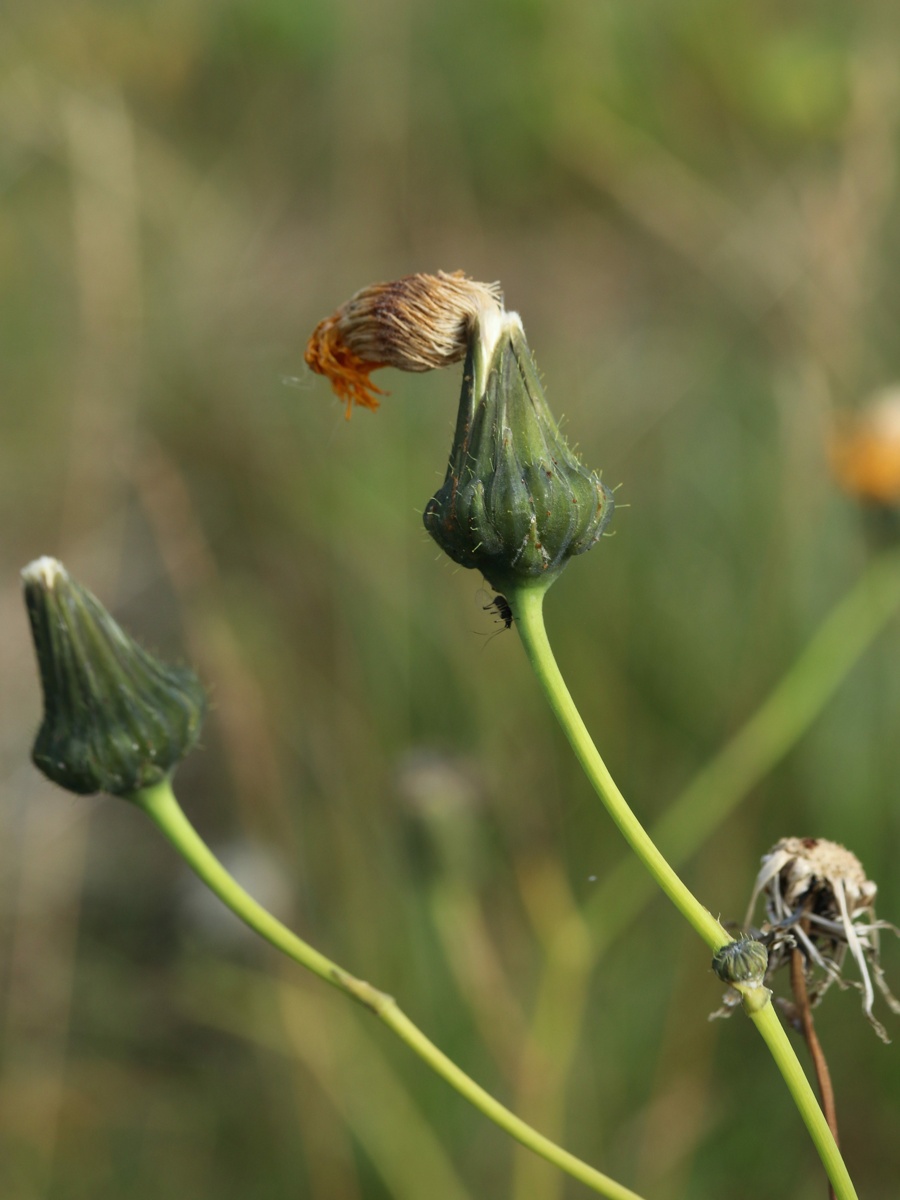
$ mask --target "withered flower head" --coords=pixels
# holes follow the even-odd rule
[[[584,466],[564,438],[549,408],[518,314],[505,310],[498,284],[476,283],[460,273],[412,276],[363,289],[314,330],[305,357],[311,368],[327,376],[350,412],[353,403],[377,407],[370,371],[386,365],[417,372],[465,360],[456,429],[444,483],[424,508],[424,524],[430,534],[456,564],[480,570],[497,591],[506,593],[520,585],[546,589],[572,557],[589,549],[601,538],[614,509],[613,495],[597,474]]]
[[[44,556],[23,569],[24,592],[41,679],[45,714],[31,754],[35,765],[56,784],[81,795],[103,791],[125,797],[163,781],[194,746],[198,738],[206,704],[203,688],[191,670],[161,663],[127,636],[95,597],[73,579],[59,561]]]
[[[873,977],[892,1011],[900,1013],[900,1003],[893,997],[884,978],[879,958],[879,930],[898,931],[888,923],[875,918],[874,904],[878,886],[867,878],[858,858],[839,844],[821,838],[783,838],[763,857],[744,924],[749,927],[759,895],[765,896],[765,919],[759,938],[768,944],[769,958],[766,981],[789,960],[795,947],[802,951],[809,981],[808,992],[811,1005],[817,1004],[831,985],[856,987],[862,992],[864,1013],[881,1039],[888,1041],[886,1031],[873,1014],[874,994]],[[854,981],[843,977],[842,970],[847,951],[856,963],[860,978]]]
[[[836,481],[847,493],[869,504],[887,507],[900,506],[900,388],[894,387],[878,392],[854,419],[845,418],[831,437],[830,460]]]
[[[304,357],[309,368],[327,377],[339,398],[346,403],[348,419],[354,403],[374,410],[380,406],[376,396],[384,393],[370,381],[371,371],[388,366],[411,372],[423,372],[461,361],[466,355],[469,334],[482,313],[502,310],[502,293],[497,283],[487,284],[473,281],[460,271],[452,273],[416,274],[362,288],[313,330]]]

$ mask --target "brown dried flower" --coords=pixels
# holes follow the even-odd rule
[[[469,333],[485,312],[502,312],[502,293],[498,284],[476,283],[460,271],[453,273],[417,274],[363,288],[317,326],[310,337],[305,354],[305,361],[312,370],[327,377],[339,398],[346,403],[348,419],[354,403],[374,410],[380,405],[376,395],[385,394],[370,381],[371,371],[388,365],[409,372],[422,372],[461,361],[466,355]]]
[[[770,948],[766,981],[789,959],[794,948],[799,948],[805,957],[807,974],[812,982],[808,989],[811,1004],[817,1004],[831,985],[856,987],[862,992],[864,1013],[881,1039],[888,1041],[887,1032],[872,1012],[874,1001],[873,977],[893,1012],[900,1013],[900,1003],[893,997],[885,981],[879,959],[879,930],[886,929],[899,933],[892,925],[875,917],[876,884],[866,878],[865,871],[856,856],[839,844],[821,838],[783,838],[763,857],[744,924],[748,927],[759,895],[765,895],[766,917],[760,937]],[[847,950],[856,963],[861,979],[848,981],[841,973]]]

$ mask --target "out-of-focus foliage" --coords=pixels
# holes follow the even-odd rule
[[[301,365],[308,330],[359,285],[414,270],[457,269],[504,284],[579,453],[618,490],[613,536],[571,567],[548,597],[548,625],[573,691],[627,797],[649,823],[748,715],[876,551],[862,516],[829,480],[825,442],[834,416],[900,376],[897,168],[900,44],[892,5],[718,0],[529,0],[433,5],[412,0],[162,0],[158,3],[36,0],[7,8],[0,58],[0,342],[2,349],[0,608],[0,1038],[0,1193],[15,1199],[368,1200],[503,1196],[537,1200],[583,1195],[466,1108],[380,1027],[249,940],[200,901],[169,852],[127,804],[73,799],[44,783],[27,761],[40,710],[17,569],[40,553],[56,554],[151,648],[196,666],[214,697],[204,746],[178,774],[184,807],[257,892],[321,949],[386,990],[475,1077],[568,1147],[653,1197],[817,1197],[824,1185],[795,1113],[748,1023],[706,1024],[720,997],[705,951],[660,899],[589,969],[597,928],[578,919],[582,904],[625,852],[541,706],[513,634],[500,632],[477,579],[436,558],[419,514],[444,472],[459,382],[453,375],[375,378],[392,392],[376,416],[344,410]],[[900,633],[895,626],[861,662],[816,724],[683,871],[713,912],[739,919],[762,853],[782,835],[820,835],[849,845],[881,886],[879,913],[898,918]],[[818,1020],[834,1072],[845,1152],[862,1195],[889,1200],[900,1172],[897,1054],[874,1039],[852,995],[833,993]],[[884,966],[897,982],[900,954],[888,943]]]

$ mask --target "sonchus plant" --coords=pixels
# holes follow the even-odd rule
[[[59,561],[45,556],[23,569],[23,583],[44,697],[44,718],[34,745],[33,762],[51,781],[77,794],[106,792],[129,801],[145,813],[210,890],[264,940],[372,1012],[465,1099],[515,1139],[608,1200],[643,1200],[638,1194],[568,1152],[527,1124],[483,1089],[433,1044],[401,1010],[394,998],[348,972],[292,932],[252,898],[221,865],[189,821],[172,790],[172,777],[178,764],[197,743],[206,703],[203,690],[193,671],[159,662],[128,636],[94,596],[72,578]]]
[[[764,986],[768,954],[760,942],[735,941],[681,881],[625,801],[587,731],[553,656],[543,621],[543,597],[570,560],[597,545],[613,513],[613,496],[598,474],[584,466],[567,445],[550,411],[518,315],[504,309],[498,285],[475,282],[458,273],[412,276],[362,289],[315,329],[307,348],[306,363],[330,379],[335,392],[349,407],[354,400],[373,409],[370,374],[385,366],[417,371],[465,360],[458,416],[444,485],[424,507],[425,528],[455,563],[479,570],[502,594],[540,684],[591,783],[633,851],[673,903],[715,953],[714,969],[735,991],[772,1052],[820,1154],[836,1196],[846,1200],[856,1193],[827,1123],[770,1002],[770,990]]]
[[[518,315],[505,309],[499,286],[438,272],[365,287],[314,329],[305,354],[309,367],[329,378],[349,417],[355,404],[375,410],[384,392],[372,383],[372,372],[387,367],[415,372],[464,363],[459,409],[444,484],[424,507],[425,528],[455,563],[480,571],[500,594],[492,603],[506,625],[515,624],[537,679],[595,790],[640,862],[714,954],[713,968],[741,1002],[775,1057],[840,1200],[853,1200],[856,1194],[834,1138],[772,1006],[767,982],[772,962],[763,937],[733,939],[687,888],[629,808],[592,741],[554,660],[543,623],[543,596],[569,562],[599,543],[613,513],[613,496],[598,474],[573,454],[550,411]],[[201,687],[191,672],[159,663],[122,632],[105,610],[52,559],[40,559],[23,573],[44,694],[45,718],[35,746],[34,761],[53,781],[76,792],[105,790],[125,798],[144,811],[209,888],[256,932],[281,951],[369,1009],[460,1094],[510,1135],[609,1200],[640,1200],[636,1193],[563,1150],[493,1099],[435,1046],[403,1013],[394,999],[330,960],[280,923],[244,891],[218,862],[190,824],[172,791],[172,772],[196,742],[205,705]],[[871,933],[841,924],[849,946],[854,935],[877,976]],[[839,923],[832,913],[814,935],[835,942]],[[777,959],[782,946],[772,941],[772,955]]]

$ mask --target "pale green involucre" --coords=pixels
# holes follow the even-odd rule
[[[713,970],[722,982],[732,985],[745,985],[758,986],[763,983],[768,965],[768,952],[763,944],[748,937],[741,937],[718,950],[712,961]]]
[[[483,393],[477,394],[477,332],[472,336],[466,361],[455,436],[444,484],[427,505],[423,516],[426,529],[448,555],[462,566],[479,569],[498,591],[539,582],[546,586],[559,575],[569,558],[590,549],[601,536],[613,513],[613,495],[597,475],[584,466],[567,444],[549,410],[527,342],[516,319],[502,330],[487,365]]]

